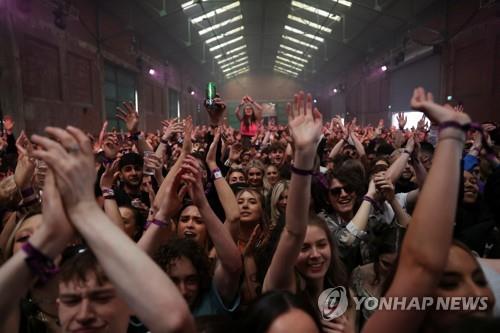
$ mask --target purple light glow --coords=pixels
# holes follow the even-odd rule
[[[386,65],[382,65],[384,66],[381,66],[381,70],[384,72],[388,70],[386,69],[388,69]]]
[[[152,68],[150,69],[149,70],[149,74],[151,75],[155,75],[156,71]]]

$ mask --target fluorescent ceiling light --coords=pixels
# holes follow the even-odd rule
[[[275,60],[275,64],[280,66],[284,66],[285,67],[299,72],[302,71],[302,68],[298,68],[285,62],[279,60]]]
[[[278,50],[278,54],[279,54],[286,57],[291,58],[293,59],[304,63],[308,63],[308,60],[306,59],[301,58],[297,56],[291,54],[280,50]]]
[[[243,36],[240,36],[233,39],[220,44],[210,48],[209,51],[213,51],[219,49],[223,47],[237,42],[243,39]]]
[[[274,69],[277,69],[286,73],[287,73],[295,75],[299,75],[299,73],[286,69],[277,65],[276,66],[275,64]]]
[[[242,19],[243,17],[241,14],[234,17],[219,23],[211,26],[207,28],[200,30],[199,31],[199,35],[201,36],[209,32],[218,30],[218,29],[227,25],[238,21]]]
[[[288,20],[289,19],[296,22],[310,27],[314,29],[330,33],[332,32],[332,29],[329,28],[313,22],[303,18],[289,14],[288,16]]]
[[[234,69],[245,66],[246,65],[248,65],[248,60],[244,62],[243,62],[228,68],[223,69],[221,70],[225,73],[232,71]]]
[[[227,63],[223,65],[220,67],[221,69],[229,67],[234,65],[242,61],[248,61],[248,57],[246,55],[245,57],[238,59],[229,63]]]
[[[217,36],[210,38],[205,41],[206,44],[209,44],[226,37],[237,33],[245,29],[243,28],[245,27],[241,26],[234,29],[228,31]]]
[[[302,41],[287,35],[282,35],[282,38],[286,40],[288,40],[297,44],[311,48],[315,50],[318,50],[318,47],[316,46]]]
[[[281,61],[283,61],[291,64],[297,67],[303,68],[304,66],[304,64],[296,62],[291,60],[278,55],[276,58],[277,59]]]
[[[283,44],[280,44],[280,47],[286,50],[302,55],[303,53],[303,51],[287,46]]]
[[[299,35],[307,37],[307,38],[315,40],[323,43],[324,42],[324,38],[307,33],[306,33],[303,31],[287,25],[284,26],[285,30],[295,33]]]
[[[284,74],[288,76],[291,76],[295,78],[299,75],[288,73],[277,68],[274,68],[274,71],[279,73]]]
[[[237,7],[240,6],[240,3],[241,2],[237,1],[232,3],[214,10],[207,13],[203,15],[196,17],[190,20],[194,24],[195,24],[219,14],[223,13],[227,11]]]
[[[225,58],[225,59],[218,61],[219,66],[220,65],[229,61],[233,60],[242,56],[246,55],[246,52],[244,51],[242,52],[241,52],[233,56]]]
[[[236,71],[229,73],[226,74],[226,78],[230,78],[247,72],[249,71],[249,67],[245,67],[247,68],[240,69]]]
[[[228,51],[227,52],[219,54],[214,57],[216,59],[218,59],[224,56],[225,53],[226,56],[236,52],[245,48],[246,48],[246,45],[242,45],[240,46],[235,48]]]
[[[180,5],[183,10],[187,10],[193,7],[201,1],[190,0],[192,1],[188,1]],[[201,0],[204,2],[209,1],[207,0]]]
[[[308,11],[314,14],[322,16],[335,21],[340,21],[341,17],[338,15],[333,15],[326,11],[309,5],[298,1],[293,0],[292,2],[292,6]]]
[[[342,0],[333,0],[331,1],[336,2],[345,6],[350,7],[352,6],[352,3],[350,1]]]

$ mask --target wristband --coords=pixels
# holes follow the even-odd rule
[[[53,260],[41,252],[32,245],[28,241],[23,244],[22,249],[27,255],[25,261],[31,271],[34,275],[38,277],[39,281],[44,284],[52,277],[60,271],[55,265]]]
[[[144,227],[144,230],[147,230],[151,224],[155,224],[156,225],[160,228],[164,228],[168,227],[170,223],[160,220],[156,219],[152,219],[154,220],[147,221]]]
[[[216,168],[212,170],[212,174],[213,180],[217,180],[218,179],[223,178],[221,171],[219,168]]]
[[[169,145],[169,141],[168,140],[160,139],[160,143],[161,143],[165,145]]]
[[[412,154],[412,153],[406,149],[405,150],[404,148],[403,153],[407,153],[410,157]]]
[[[315,170],[306,170],[297,168],[292,165],[290,166],[292,173],[303,176],[313,175],[314,171]]]
[[[113,189],[111,188],[102,188],[101,190],[103,194],[103,196],[114,196],[115,194]]]
[[[377,202],[372,198],[366,195],[363,198],[364,201],[368,201],[376,210],[381,211],[382,211],[382,210]]]

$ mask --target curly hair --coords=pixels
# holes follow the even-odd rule
[[[168,274],[174,261],[182,257],[188,259],[196,269],[198,278],[200,282],[200,294],[210,289],[211,283],[210,267],[208,257],[205,251],[194,241],[190,239],[179,239],[177,238],[170,241],[159,249],[153,258],[158,265]]]

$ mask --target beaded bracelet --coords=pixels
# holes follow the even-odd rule
[[[52,259],[45,255],[28,242],[25,242],[22,247],[22,249],[27,255],[26,260],[25,258],[26,263],[33,274],[38,277],[40,283],[44,284],[52,277],[59,272],[59,268],[55,266],[54,262]]]
[[[363,198],[364,201],[368,201],[376,210],[381,211],[382,211],[382,210],[378,203],[372,198],[366,195]]]

